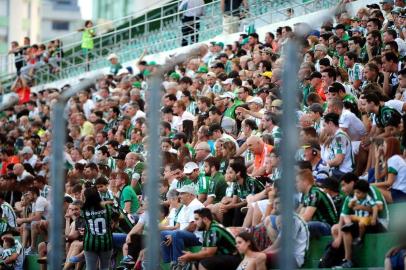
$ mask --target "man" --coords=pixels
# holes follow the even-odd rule
[[[200,18],[203,14],[203,8],[204,4],[205,4],[203,0],[183,0],[179,5],[179,12],[182,12],[183,16],[182,17],[182,47],[188,45],[188,37],[190,36],[191,40],[191,44],[198,42],[198,34],[200,27]]]
[[[244,7],[247,11],[248,9],[248,1],[246,0],[221,0],[220,3],[221,10],[223,13],[223,33],[226,34],[232,34],[238,32],[239,23],[238,23],[240,19],[240,7],[242,3]]]
[[[263,140],[260,137],[252,135],[247,140],[245,144],[247,145],[247,149],[251,151],[254,155],[254,163],[250,166],[248,168],[248,172],[250,172],[252,176],[263,176],[265,173],[265,161],[266,157],[270,154],[273,148],[271,145],[265,144]]]
[[[311,163],[313,175],[316,176],[319,172],[320,171],[324,171],[325,169],[325,164],[323,160],[321,158],[321,148],[317,141],[310,141],[304,143],[306,144],[301,147],[304,149],[304,159],[305,161],[309,161]]]
[[[367,133],[365,127],[363,123],[355,114],[348,110],[344,108],[343,102],[338,98],[334,98],[328,101],[328,106],[327,113],[335,113],[340,116],[339,123],[340,128],[350,137],[351,141],[360,141]]]
[[[189,185],[193,185],[195,188],[196,193],[198,196],[199,201],[203,202],[207,196],[208,185],[210,180],[210,177],[206,178],[205,175],[200,175],[199,166],[194,162],[187,162],[184,166],[183,170],[183,174],[186,178],[184,181],[188,183]]]
[[[327,68],[321,72],[322,76],[322,80],[323,92],[325,94],[327,93],[330,86],[336,81],[336,77],[337,75],[335,70],[331,67]],[[327,99],[328,99],[327,95],[326,98]]]
[[[396,110],[387,106],[382,106],[380,103],[380,99],[375,93],[371,93],[364,96],[367,103],[366,108],[367,113],[373,113],[373,118],[377,128],[377,136],[383,138],[389,137],[391,136],[395,136],[399,125],[401,121],[401,117],[400,113]]]
[[[360,56],[362,60],[362,63],[366,63],[374,57],[381,55],[382,39],[382,38],[381,34],[379,30],[371,30],[373,31],[368,31],[367,40],[366,44],[362,51]]]
[[[334,203],[329,195],[320,188],[315,185],[313,174],[309,169],[299,171],[296,177],[296,184],[297,190],[303,194],[301,202],[302,206],[298,214],[308,223],[311,238],[324,235],[330,235],[332,226],[336,223],[338,218]]]
[[[177,127],[175,128],[179,129],[179,127],[183,122],[183,121],[188,120],[194,121],[194,115],[187,111],[186,112],[186,107],[185,103],[181,100],[179,100],[175,102],[173,106],[173,113],[179,117],[180,118],[179,121],[181,121],[177,124],[180,125]]]
[[[31,187],[28,192],[28,196],[33,204],[33,211],[32,209],[33,214],[31,216],[24,218],[18,218],[17,221],[18,224],[29,223],[31,224],[31,246],[29,249],[28,254],[36,254],[37,245],[36,243],[38,234],[47,229],[48,222],[46,221],[48,217],[49,204],[45,197],[40,196],[40,190],[35,187]]]
[[[125,116],[129,116],[131,119],[131,124],[134,125],[136,124],[136,120],[140,118],[145,118],[146,116],[146,114],[142,111],[140,109],[137,103],[130,103],[132,104],[127,104],[125,110],[123,114]]]
[[[332,58],[327,54],[328,52],[328,47],[322,44],[317,44],[315,47],[315,51],[314,55],[316,62],[315,66],[316,70],[320,72],[320,60],[324,58],[327,58],[329,61],[331,66],[332,60]]]
[[[383,89],[387,96],[391,98],[394,98],[399,84],[397,73],[399,69],[399,59],[397,55],[392,52],[388,52],[382,55],[382,66],[384,73],[384,78]]]
[[[24,166],[20,163],[16,163],[13,167],[13,172],[16,176],[17,178],[17,182],[20,182],[24,180],[28,177],[29,177],[33,176],[25,170]]]
[[[181,132],[179,132],[175,134],[172,140],[173,142],[173,146],[175,149],[179,149],[179,148],[184,146],[188,148],[190,152],[190,153],[193,157],[195,154],[194,148],[187,142],[187,138],[185,133]]]
[[[94,133],[94,125],[88,121],[86,120],[85,115],[81,113],[77,113],[75,119],[80,128],[80,133],[81,137],[82,137],[95,134]]]
[[[310,85],[311,85],[309,92],[313,92],[317,93],[325,102],[326,98],[324,92],[323,86],[322,75],[320,72],[314,71],[316,72],[313,72],[307,77],[305,79],[310,81]]]
[[[347,41],[342,40],[338,40],[336,43],[335,48],[337,55],[339,61],[338,66],[345,69],[344,56],[348,51],[348,45]]]
[[[263,134],[271,134],[272,137],[274,142],[274,145],[279,145],[282,139],[282,132],[280,127],[279,126],[279,121],[280,119],[278,115],[272,112],[266,112],[262,118],[261,125]]]
[[[214,157],[208,157],[204,162],[205,175],[210,176],[210,180],[207,197],[206,201],[203,204],[206,206],[216,203],[220,202],[225,195],[226,190],[228,186],[225,180],[224,176],[220,171],[220,162],[218,158]]]
[[[38,156],[34,154],[32,148],[28,146],[25,146],[20,152],[21,157],[22,155],[22,162],[23,164],[27,163],[31,165],[33,167],[31,168],[35,168],[36,164],[38,160]]]
[[[352,172],[354,168],[354,164],[351,141],[349,137],[339,126],[339,115],[335,113],[329,113],[324,116],[324,131],[333,138],[327,149],[328,155],[328,160],[325,160],[326,164],[332,169],[332,175],[338,179],[345,173]]]
[[[200,246],[201,244],[199,240],[200,233],[196,231],[196,225],[194,211],[205,207],[195,196],[195,188],[191,185],[185,185],[178,190],[181,202],[184,205],[178,215],[177,221],[179,224],[179,229],[171,231],[167,230],[161,231],[161,247],[163,262],[166,263],[172,262],[177,264],[178,258],[182,256],[185,247],[196,246]]]
[[[217,123],[213,123],[215,124],[211,124],[209,128],[208,134],[214,142],[221,138],[222,139],[229,140],[235,143],[236,147],[237,150],[239,147],[235,139],[231,136],[225,133],[221,125]]]
[[[115,178],[117,187],[120,192],[119,199],[118,197],[120,207],[125,213],[129,214],[134,218],[136,218],[136,214],[139,207],[139,202],[136,194],[133,188],[130,186],[129,181],[128,174],[124,172],[117,172]]]
[[[107,58],[107,59],[110,63],[110,65],[109,72],[115,76],[116,76],[118,72],[122,67],[122,66],[119,61],[118,56],[116,54],[112,53]]]
[[[222,225],[213,220],[212,214],[208,208],[202,208],[194,211],[196,225],[199,231],[203,231],[203,241],[202,250],[197,253],[185,252],[179,259],[180,262],[184,262],[199,261],[199,269],[215,270],[216,269],[232,270],[236,269],[241,261],[241,257],[239,256],[235,247],[236,244],[233,235]]]
[[[126,169],[124,170],[128,175],[129,178],[131,182],[131,186],[132,186],[137,195],[142,195],[142,187],[143,189],[140,179],[140,177],[144,169],[144,164],[141,160],[138,154],[137,154],[133,152],[128,152],[125,158]]]
[[[363,67],[360,63],[356,63],[358,58],[358,56],[353,52],[347,52],[344,57],[344,62],[347,68],[349,78],[349,82],[351,83],[353,88],[355,91],[359,91],[359,89],[362,83],[363,79]]]

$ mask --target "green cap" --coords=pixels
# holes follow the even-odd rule
[[[150,71],[146,69],[145,71],[144,69],[143,75],[146,76],[150,75],[152,73]]]
[[[178,80],[180,79],[180,75],[178,73],[174,72],[173,72],[168,76],[173,79]]]
[[[358,22],[362,21],[361,20],[361,19],[357,17],[353,17],[352,20]]]
[[[224,43],[222,42],[218,42],[217,41],[216,46],[220,46],[222,49],[224,47]]]
[[[200,66],[196,72],[197,73],[208,73],[208,68],[205,66]]]
[[[149,66],[154,66],[158,64],[154,61],[151,61],[146,64]]]
[[[137,81],[133,83],[132,86],[136,88],[140,88],[141,90],[142,87],[141,82]]]
[[[240,45],[244,45],[248,43],[248,38],[244,38],[246,39],[243,39]]]

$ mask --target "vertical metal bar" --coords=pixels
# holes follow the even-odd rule
[[[159,201],[158,203],[159,194],[158,190],[160,175],[161,160],[159,139],[160,119],[160,104],[161,96],[160,98],[162,79],[160,74],[154,74],[149,83],[149,88],[147,99],[148,105],[148,116],[147,120],[149,133],[148,140],[148,158],[147,175],[148,179],[147,181],[146,190],[148,201],[149,231],[147,234],[147,241],[148,245],[147,252],[147,270],[155,270],[159,269],[159,260],[156,259],[159,252],[159,242],[158,223]]]
[[[299,64],[297,55],[298,47],[294,41],[289,41],[284,48],[285,54],[284,64],[282,77],[283,85],[282,91],[283,103],[283,111],[281,125],[284,138],[281,145],[282,161],[282,179],[287,179],[281,187],[282,231],[282,250],[280,254],[280,269],[285,270],[289,270],[294,269],[294,259],[293,252],[294,244],[292,232],[293,230],[294,192],[295,184],[295,153],[297,149],[297,143],[298,139],[296,125],[296,90],[298,87],[296,76]],[[294,77],[292,78],[292,73]]]
[[[50,246],[51,246],[49,259],[49,269],[60,269],[63,258],[63,253],[64,247],[62,239],[63,233],[63,215],[60,211],[63,207],[64,189],[65,189],[63,156],[65,141],[65,135],[66,121],[64,117],[64,111],[65,103],[62,101],[58,101],[54,106],[52,112],[52,122],[53,136],[52,145],[51,168],[51,178],[52,194],[51,201],[53,214],[50,225]]]

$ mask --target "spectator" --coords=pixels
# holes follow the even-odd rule
[[[93,22],[89,20],[87,20],[86,22],[85,20],[84,28],[81,28],[77,31],[83,32],[82,35],[82,42],[81,46],[82,50],[82,53],[86,61],[87,68],[89,71],[89,61],[91,57],[91,52],[94,48],[94,42],[93,38],[97,35],[96,34],[93,28]]]
[[[239,24],[238,22],[241,16],[240,9],[241,3],[247,11],[248,9],[248,2],[245,0],[223,0],[220,2],[222,13],[223,11],[223,29],[225,34],[231,34],[237,32],[238,32],[238,28]]]
[[[200,29],[200,18],[203,14],[203,10],[204,0],[183,0],[179,5],[179,12],[183,12],[182,21],[182,46],[188,45],[188,39],[190,38],[192,44],[198,42],[198,33]]]

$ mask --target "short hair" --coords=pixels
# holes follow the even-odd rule
[[[385,32],[389,35],[393,37],[393,39],[396,39],[397,37],[397,32],[393,29],[387,29]]]
[[[39,188],[35,187],[31,187],[27,190],[30,192],[37,195],[38,196],[40,196],[40,192]]]
[[[327,73],[327,75],[335,80],[336,80],[336,71],[333,69],[335,68],[329,67],[325,69],[325,71],[324,69],[322,73]]]
[[[379,30],[374,30],[368,33],[368,35],[370,35],[374,38],[378,38],[380,44],[381,42],[382,44],[382,38],[381,34]]]
[[[368,182],[364,180],[359,180],[361,181],[357,181],[354,185],[353,189],[356,190],[360,191],[364,193],[368,193],[369,191],[369,184]]]
[[[182,77],[179,81],[179,83],[183,83],[191,85],[193,84],[193,80],[189,77],[186,76]]]
[[[171,107],[167,106],[161,109],[161,113],[166,114],[173,114],[173,111]]]
[[[279,115],[276,114],[272,112],[266,112],[265,115],[265,119],[268,121],[273,121],[271,122],[275,125],[278,125],[280,121],[279,122],[280,118]]]
[[[297,167],[301,170],[312,170],[312,166],[310,161],[300,160],[297,163]]]
[[[170,123],[166,121],[162,121],[161,124],[161,125],[164,129],[168,129],[171,130],[171,124]]]
[[[373,93],[369,93],[364,96],[364,97],[368,103],[371,102],[372,102],[376,105],[379,105],[380,104],[380,100],[377,94]]]
[[[210,98],[205,96],[202,96],[198,98],[200,99],[198,100],[202,103],[204,103],[208,106],[206,107],[210,107],[212,103],[212,102]]]
[[[206,163],[208,163],[208,164],[210,168],[214,166],[217,172],[220,168],[220,160],[216,157],[209,157],[203,161]]]
[[[246,119],[243,121],[245,125],[249,126],[251,130],[257,130],[258,128],[257,124],[256,123],[253,119]]]
[[[98,177],[95,181],[95,185],[108,185],[109,183],[108,179],[106,177],[102,176]]]
[[[258,34],[254,32],[254,33],[249,34],[249,37],[252,37],[256,39],[259,39],[259,35]]]
[[[351,60],[352,60],[356,61],[358,58],[357,54],[353,52],[348,52],[344,55],[346,56]]]
[[[326,66],[330,66],[331,64],[329,59],[327,58],[323,58],[319,60],[319,65]]]
[[[340,45],[339,44],[343,46],[343,48],[347,48],[348,50],[348,42],[344,40],[338,40],[336,43],[336,45]]]
[[[397,64],[399,63],[399,59],[397,55],[395,53],[391,52],[386,52],[388,53],[384,53],[383,56],[384,57],[385,57],[388,62],[392,62]]]
[[[330,122],[334,124],[335,126],[339,126],[339,120],[340,116],[338,114],[334,113],[329,113],[325,115],[324,118],[325,123],[329,123]]]
[[[342,181],[348,184],[349,183],[353,182],[357,182],[359,180],[358,176],[353,173],[349,172],[351,173],[347,173],[341,176],[340,181]]]
[[[306,181],[310,183],[314,183],[314,177],[311,170],[307,169],[303,169],[305,170],[301,170],[297,173],[297,177],[302,180]]]
[[[163,98],[166,98],[172,101],[177,101],[176,95],[172,94],[168,94]]]
[[[344,108],[344,104],[342,100],[338,98],[332,98],[334,99],[330,100],[332,106],[333,106],[341,110]]]
[[[194,214],[195,214],[199,215],[202,218],[206,218],[210,220],[211,221],[213,220],[213,216],[210,209],[206,208],[201,208],[196,210],[195,209]]]
[[[320,38],[323,38],[325,40],[329,40],[329,39],[333,34],[330,32],[326,32],[328,33],[324,33],[320,35]]]
[[[398,75],[405,76],[406,76],[406,68],[401,69],[398,73]]]

